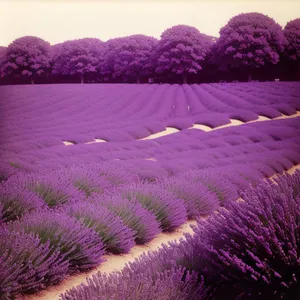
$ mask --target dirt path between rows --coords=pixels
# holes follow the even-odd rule
[[[145,245],[133,247],[128,254],[120,255],[106,255],[103,257],[107,260],[98,267],[87,272],[83,272],[77,275],[67,277],[58,285],[50,287],[33,295],[24,295],[16,298],[22,300],[58,300],[60,294],[65,292],[71,288],[86,282],[86,278],[90,277],[100,271],[106,274],[122,270],[127,263],[133,260],[145,252],[154,251],[161,247],[162,244],[168,244],[168,242],[177,240],[184,239],[184,233],[194,233],[189,225],[196,224],[196,221],[188,221],[178,228],[172,233],[162,233],[160,234],[150,242]],[[214,129],[208,127],[207,131],[214,130],[230,126],[235,126],[246,123],[236,120],[230,120],[233,122]],[[289,174],[293,174],[298,168],[300,171],[300,165],[296,165],[287,171]],[[296,112],[298,113],[291,116],[284,116],[276,118],[277,119],[300,117],[300,112]],[[272,120],[265,117],[262,117],[257,120],[250,122],[267,121]],[[156,137],[159,137],[157,132]],[[276,173],[273,177],[272,178],[276,177]],[[203,124],[198,126],[204,126]]]

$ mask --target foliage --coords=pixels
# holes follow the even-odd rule
[[[197,74],[202,69],[201,65],[213,43],[211,38],[199,32],[196,28],[185,25],[177,25],[166,30],[162,33],[154,54],[154,63],[156,66],[156,72],[161,73],[168,72],[182,75],[185,84],[186,82],[188,74]]]
[[[42,75],[46,73],[50,66],[50,44],[42,39],[32,36],[25,36],[15,40],[8,46],[6,50],[4,62],[1,68],[1,77],[9,75],[13,75],[26,76],[32,79],[32,80],[36,77]]]

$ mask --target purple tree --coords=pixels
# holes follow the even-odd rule
[[[284,29],[284,35],[287,40],[287,45],[284,52],[283,58],[283,63],[282,65],[286,71],[290,79],[291,79],[290,75],[293,74],[292,76],[296,76],[295,80],[299,80],[300,76],[300,22],[300,18],[298,18],[289,22],[288,22]]]
[[[84,38],[75,40],[67,41],[63,43],[52,46],[52,57],[53,69],[51,73],[59,75],[76,75],[80,77],[81,83],[84,83],[84,77],[87,75],[98,72],[98,68],[103,58],[104,52],[105,47],[103,42],[96,38]]]
[[[289,22],[288,22],[284,29],[284,35],[287,40],[288,44],[285,50],[285,55],[292,60],[300,60],[300,18],[298,18]]]
[[[1,77],[9,75],[26,76],[30,79],[32,84],[34,84],[34,79],[39,76],[45,73],[50,66],[50,44],[42,39],[32,36],[27,36],[16,39],[12,42],[7,48],[2,66],[1,67]]]
[[[4,61],[6,50],[8,48],[1,46],[0,47],[0,67],[1,69],[3,62],[4,64]]]
[[[220,37],[216,43],[213,52],[213,59],[218,66],[222,69],[235,68],[242,68],[246,70],[248,74],[248,81],[251,81],[253,69],[261,67],[268,63],[275,64],[279,62],[280,53],[284,50],[285,40],[281,26],[268,16],[258,13],[246,13],[244,14],[240,14],[232,18],[220,31]]]
[[[104,76],[108,76],[114,78],[131,79],[135,79],[137,83],[140,83],[140,78],[151,74],[152,70],[152,57],[155,46],[157,42],[155,38],[143,35],[134,35],[126,37],[117,38],[107,41],[107,47],[104,61],[101,67],[101,72]]]
[[[169,72],[182,75],[183,83],[187,83],[188,75],[191,74],[195,74],[202,69],[202,62],[205,58],[209,50],[213,43],[213,39],[206,35],[202,34],[194,27],[183,25],[177,25],[179,26],[174,26],[166,30],[161,34],[161,38],[158,43],[154,55],[154,65],[155,63],[157,73]]]

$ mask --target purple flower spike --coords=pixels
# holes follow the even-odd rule
[[[198,216],[206,216],[211,214],[215,210],[219,207],[219,201],[215,193],[210,192],[208,188],[204,185],[199,182],[195,182],[191,183],[190,181],[178,178],[170,178],[160,182],[160,184],[164,189],[169,191],[176,195],[179,198],[183,200],[187,211],[188,218],[194,218]]]
[[[82,223],[86,227],[93,229],[100,237],[102,241],[105,246],[105,250],[112,253],[116,254],[123,253],[128,253],[130,249],[134,246],[134,232],[129,228],[125,225],[121,218],[117,217],[111,212],[106,208],[95,204],[84,202],[73,204],[65,208],[65,211],[70,215],[74,217]]]
[[[31,233],[40,238],[41,243],[45,244],[49,242],[51,247],[60,251],[63,256],[70,263],[69,270],[72,273],[92,268],[98,265],[103,261],[102,256],[104,252],[102,242],[98,235],[92,230],[83,226],[73,218],[63,213],[49,210],[49,211],[30,213],[21,221],[15,222],[10,226],[15,230],[21,231],[23,230],[27,233]]]
[[[23,189],[15,185],[4,184],[0,186],[0,203],[2,206],[2,220],[5,222],[14,221],[26,214],[40,209],[46,206],[43,200],[31,192]]]
[[[181,225],[186,221],[187,217],[186,210],[183,201],[173,194],[153,184],[145,183],[143,184],[133,184],[124,186],[117,190],[118,193],[131,201],[138,201],[143,207],[151,212],[155,215],[157,220],[160,224],[163,231],[171,231]]]
[[[127,226],[134,231],[134,236],[136,244],[143,244],[153,239],[160,231],[159,224],[152,213],[142,207],[140,203],[136,202],[132,202],[126,199],[117,196],[109,195],[97,196],[99,195],[95,195],[89,199],[93,202],[105,207],[113,213],[116,217],[120,217],[124,223]]]
[[[21,231],[19,232],[10,231],[7,229],[1,227],[0,232],[1,239],[0,240],[0,291],[1,299],[14,299],[17,294],[24,293],[32,293],[51,285],[56,284],[62,280],[67,274],[69,263],[59,251],[50,247],[49,243],[41,244],[39,238],[32,236]]]
[[[108,299],[115,300],[119,299],[142,300],[150,300],[154,299],[165,300],[174,299],[183,300],[187,299],[192,300],[200,300],[205,299],[206,293],[203,283],[203,280],[199,285],[197,282],[197,275],[193,273],[191,274],[186,272],[185,268],[177,268],[163,272],[145,273],[135,273],[127,270],[109,275],[98,273],[88,280],[87,284],[83,284],[66,292],[65,294],[61,295],[61,300],[83,300],[94,299],[103,300]]]
[[[182,175],[183,178],[191,182],[200,182],[205,186],[212,192],[216,194],[218,198],[221,205],[225,205],[229,202],[234,201],[238,198],[237,188],[226,178],[220,178],[217,173],[208,172],[204,171],[189,171]]]

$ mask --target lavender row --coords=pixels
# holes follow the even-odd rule
[[[120,272],[107,276],[98,273],[88,280],[86,284],[75,287],[60,296],[62,300],[108,299],[130,298],[130,291],[135,291],[134,287],[139,287],[139,291],[135,293],[134,299],[151,299],[155,298],[164,299],[224,299],[224,294],[229,299],[288,299],[295,300],[299,298],[300,265],[299,260],[300,238],[299,232],[300,196],[300,172],[298,171],[293,175],[285,175],[278,178],[275,183],[270,181],[261,183],[255,188],[243,194],[243,201],[231,202],[226,210],[221,209],[206,220],[199,219],[197,226],[194,226],[194,235],[186,234],[186,240],[170,243],[171,247],[164,245],[161,250],[143,255],[128,265]]]
[[[153,140],[132,142],[79,145],[67,147],[63,146],[37,150],[25,151],[19,154],[2,155],[1,176],[4,179],[23,170],[30,172],[60,168],[62,166],[69,167],[82,164],[89,165],[106,161],[111,165],[127,169],[134,173],[138,173],[141,179],[148,179],[165,176],[188,169],[200,169],[218,166],[225,166],[234,163],[250,162],[258,152],[262,155],[255,160],[274,169],[276,173],[299,163],[299,145],[300,124],[299,117],[290,119],[252,123],[234,127],[225,128],[210,132],[203,132],[196,129],[183,131]],[[176,158],[176,169],[172,162]],[[283,163],[284,167],[280,167]]]
[[[257,119],[259,115],[273,118],[283,115],[291,115],[300,110],[298,93],[299,83],[277,83],[250,83],[245,90],[243,85],[226,84],[178,85],[148,85],[144,86],[128,85],[117,86],[112,85],[90,86],[51,85],[31,87],[26,86],[0,87],[2,93],[6,100],[1,106],[3,114],[0,124],[1,144],[0,148],[1,152],[7,151],[20,152],[25,150],[51,147],[61,145],[63,141],[70,141],[78,144],[90,142],[97,138],[110,142],[133,141],[143,138],[163,130],[167,127],[174,127],[180,129],[185,129],[197,124],[206,124],[210,121],[216,119],[215,123],[209,124],[213,127],[229,123],[229,118],[234,118],[246,122]],[[282,96],[286,100],[282,104]]]
[[[1,258],[6,267],[3,276],[2,292],[10,298],[19,293],[30,293],[59,282],[66,275],[89,269],[100,264],[103,253],[127,253],[135,243],[142,244],[150,240],[161,231],[171,231],[189,219],[209,215],[220,206],[227,206],[239,197],[241,192],[250,188],[250,182],[254,185],[266,175],[259,169],[250,164],[239,170],[240,165],[236,164],[227,169],[222,167],[204,171],[191,171],[176,177],[155,178],[153,183],[146,182],[140,183],[140,179],[127,171],[107,164],[107,166],[81,167],[36,173],[19,173],[1,184],[1,212],[3,235],[6,231],[3,247],[9,243],[12,254],[8,260],[5,250]],[[38,261],[34,255],[43,255],[39,253],[44,253],[45,260]],[[15,243],[24,243],[24,248],[15,245]],[[14,257],[20,257],[16,265]],[[16,240],[15,235],[20,236],[20,241]],[[14,275],[7,277],[7,272]],[[222,172],[225,177],[218,176]],[[33,252],[30,256],[25,253]]]

